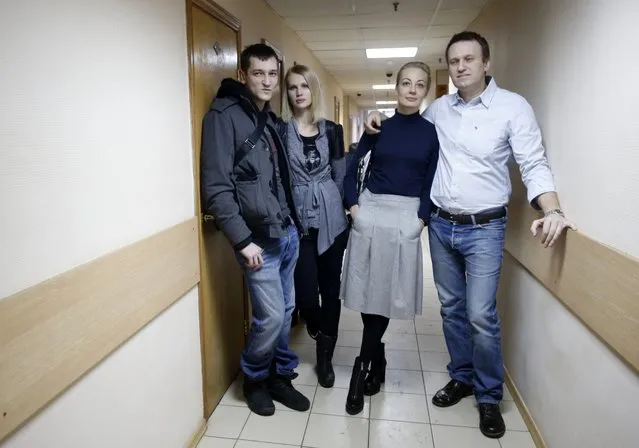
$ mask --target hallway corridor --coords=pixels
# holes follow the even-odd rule
[[[347,415],[344,408],[354,358],[358,355],[362,334],[362,325],[360,315],[343,307],[335,359],[336,383],[333,389],[325,389],[319,386],[313,369],[315,358],[315,345],[302,326],[295,327],[292,335],[293,345],[300,358],[299,377],[293,382],[312,402],[310,412],[300,413],[287,410],[277,403],[277,412],[271,417],[261,417],[250,412],[243,399],[240,378],[229,389],[209,421],[206,434],[198,448],[288,448],[293,447],[340,448],[531,448],[535,445],[507,388],[501,407],[508,431],[500,441],[485,438],[478,429],[478,414],[473,397],[466,398],[459,404],[447,409],[435,408],[430,399],[448,380],[446,365],[449,359],[442,333],[438,299],[434,288],[426,232],[424,232],[425,293],[423,314],[412,321],[392,321],[384,338],[388,362],[386,383],[379,394],[368,398],[363,413],[354,417]]]

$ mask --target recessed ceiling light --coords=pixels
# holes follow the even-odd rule
[[[375,90],[391,90],[395,89],[395,85],[393,84],[383,84],[379,85],[374,85],[371,87]]]
[[[386,105],[397,104],[397,101],[388,100],[384,100],[380,101],[376,101],[376,104],[379,105]]]
[[[417,52],[417,47],[404,47],[402,48],[386,48],[370,49],[366,49],[367,58],[410,58],[415,56]]]

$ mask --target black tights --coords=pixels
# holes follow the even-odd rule
[[[339,298],[342,263],[344,253],[348,239],[348,231],[344,231],[322,255],[318,254],[317,243],[318,233],[317,229],[310,229],[309,234],[303,237],[300,241],[299,255],[294,276],[295,282],[296,306],[312,332],[320,331],[324,334],[337,338],[341,307],[341,302]],[[318,297],[321,293],[321,305]]]
[[[366,314],[362,313],[361,315],[364,326],[362,342],[360,352],[360,359],[366,364],[370,363],[379,347],[383,336],[389,324],[390,319],[386,317],[378,315]]]

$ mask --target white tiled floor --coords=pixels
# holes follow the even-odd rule
[[[241,392],[241,377],[233,384],[208,422],[208,429],[198,448],[286,448],[297,447],[322,448],[533,448],[534,443],[515,404],[507,390],[501,407],[508,431],[501,440],[486,439],[478,430],[478,413],[473,397],[467,398],[457,405],[446,409],[434,407],[431,402],[432,395],[449,380],[446,369],[449,358],[443,339],[436,292],[432,284],[430,266],[425,266],[426,283],[423,315],[412,321],[392,321],[385,337],[388,364],[385,384],[379,394],[366,399],[364,411],[356,416],[347,416],[344,408],[353,360],[358,354],[361,340],[362,322],[357,313],[343,308],[338,343],[334,358],[336,381],[334,389],[325,389],[318,386],[313,367],[315,359],[314,344],[300,325],[292,333],[292,345],[300,357],[299,376],[293,383],[313,402],[310,412],[301,413],[288,410],[277,403],[275,416],[261,417],[248,411]]]

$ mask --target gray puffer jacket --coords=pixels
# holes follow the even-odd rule
[[[292,200],[288,162],[284,152],[284,146],[278,134],[275,123],[276,117],[266,106],[265,111],[259,112],[244,85],[232,79],[224,79],[213,102],[203,121],[202,130],[201,165],[201,196],[203,213],[213,215],[216,221],[236,250],[240,250],[252,242],[252,236],[276,238],[287,235],[283,224],[289,215],[300,228]],[[236,166],[234,160],[236,152],[257,127],[258,113],[269,114],[262,136],[251,151]],[[285,193],[290,215],[283,211],[278,196],[274,173],[273,153],[266,135],[269,131],[276,145],[281,183]]]

